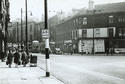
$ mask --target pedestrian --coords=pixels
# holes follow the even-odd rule
[[[71,48],[71,53],[70,51],[71,55],[73,54],[73,50]]]
[[[88,55],[88,49],[86,49],[86,55]]]
[[[113,57],[113,48],[111,48],[111,54]]]
[[[8,55],[7,59],[7,63],[9,66],[10,69],[12,64],[13,59],[13,55],[10,49]]]
[[[25,51],[22,52],[22,57],[21,58],[23,66],[26,67],[27,61],[28,61],[28,57]]]
[[[16,48],[16,52],[14,54],[14,60],[15,66],[17,69],[18,65],[20,65],[20,55],[17,49]]]
[[[106,53],[108,57],[109,52],[109,48],[106,48]]]
[[[1,53],[1,61],[4,62],[5,58],[4,60],[5,55],[3,51]]]

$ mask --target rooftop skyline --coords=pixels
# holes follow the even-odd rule
[[[72,0],[74,1],[70,0],[65,1],[63,0],[48,0],[48,11],[52,11],[47,14],[50,16],[54,15],[58,12],[61,12],[62,11],[66,13],[71,12],[72,8],[73,9],[88,8],[88,4],[89,0]],[[39,21],[43,19],[42,18],[44,13],[44,0],[27,0],[28,2],[28,11],[32,12],[32,18],[38,19]],[[23,11],[23,17],[25,17],[25,0],[10,0],[10,15],[11,21],[16,20],[17,18],[19,19],[21,15],[20,14],[21,12],[20,11],[22,7]],[[118,1],[114,0],[116,1],[112,0],[106,0],[104,1],[100,0],[93,0],[95,4],[99,4],[112,3],[121,2],[125,1],[125,0],[116,0]],[[28,17],[31,18],[30,14],[28,12]]]

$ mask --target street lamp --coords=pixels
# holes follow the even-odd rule
[[[46,77],[49,77],[50,75],[50,70],[49,57],[49,38],[46,38],[45,41],[45,49],[46,63]],[[44,0],[44,5],[45,11],[44,9],[45,13],[45,19],[44,17],[45,21],[45,30],[49,31],[48,30],[48,19],[47,6],[47,0]],[[49,33],[49,32],[48,31],[48,33]]]
[[[95,37],[94,34],[94,30],[95,22],[94,24],[95,16],[94,18],[95,14],[95,10],[93,10],[93,43],[92,52],[93,56],[95,53],[95,49],[94,51],[95,47],[94,38]]]
[[[18,25],[18,21],[17,24],[17,39],[18,49],[19,47],[19,34]]]
[[[23,29],[22,24],[22,7],[21,10],[21,52],[23,48],[23,34],[22,27]]]
[[[27,26],[28,28],[27,23],[27,0],[25,0],[25,4],[26,12],[26,28],[25,32],[26,36],[26,52],[28,55],[28,31]]]
[[[23,48],[23,21],[22,16],[23,18],[23,11],[21,7],[21,51]],[[32,17],[32,12],[30,11],[26,11],[31,13],[30,14]],[[28,34],[29,33],[27,33],[26,38]],[[26,22],[27,22],[27,21],[26,20]],[[26,29],[27,29],[27,28],[26,27]],[[25,32],[26,34],[26,31]],[[27,37],[27,39],[28,39],[28,38]]]

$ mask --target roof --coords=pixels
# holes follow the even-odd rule
[[[125,12],[125,2],[121,2],[117,3],[113,3],[105,4],[95,5],[95,10],[101,10],[100,14],[101,13],[105,13],[118,12]]]

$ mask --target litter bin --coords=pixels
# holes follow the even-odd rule
[[[31,56],[30,63],[31,68],[32,67],[36,67],[37,65],[37,56]]]

